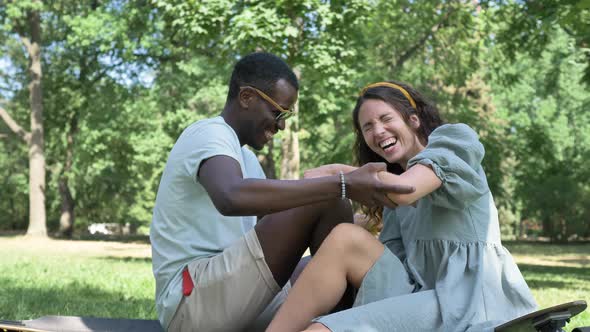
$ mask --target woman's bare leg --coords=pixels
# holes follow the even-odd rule
[[[359,226],[348,224],[339,224],[330,233],[302,273],[290,292],[286,300],[269,326],[266,332],[281,331],[301,331],[310,325],[311,319],[328,312],[339,302],[345,290],[348,282],[358,289],[366,274],[383,252],[384,246],[371,234]]]
[[[313,331],[318,332],[331,332],[330,329],[329,329],[322,324],[318,323],[314,323],[309,326],[308,326],[306,330],[301,332],[309,332]]]

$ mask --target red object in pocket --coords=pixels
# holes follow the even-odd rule
[[[182,273],[182,283],[183,295],[185,296],[189,296],[192,292],[194,288],[194,284],[187,267],[185,267]]]

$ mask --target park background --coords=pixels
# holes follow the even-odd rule
[[[307,168],[331,162],[352,162],[353,136],[351,114],[358,91],[369,82],[393,79],[410,83],[438,105],[446,121],[467,123],[477,131],[487,151],[483,164],[499,211],[502,234],[542,307],[577,299],[590,300],[590,180],[590,0],[480,1],[295,0],[291,1],[58,0],[48,1],[0,1],[0,219],[1,276],[0,319],[26,319],[48,314],[143,318],[155,318],[149,248],[146,239],[159,180],[170,149],[183,129],[194,121],[219,114],[224,104],[232,66],[240,57],[254,51],[267,51],[281,56],[294,68],[301,84],[296,117],[288,120],[286,129],[258,154],[268,178],[295,179]],[[120,225],[126,236],[99,237],[102,242],[90,241],[90,225]],[[590,325],[589,313],[574,322]]]

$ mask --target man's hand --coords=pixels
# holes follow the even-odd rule
[[[369,206],[384,206],[394,208],[398,206],[387,197],[387,193],[410,194],[416,190],[413,186],[385,183],[379,179],[378,173],[382,171],[386,171],[386,163],[368,163],[360,168],[345,175],[345,180],[347,187],[347,197],[364,205]]]

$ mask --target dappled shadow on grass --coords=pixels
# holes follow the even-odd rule
[[[564,258],[559,260],[563,263],[570,264],[582,265],[586,265],[590,266],[590,258]]]
[[[90,234],[83,234],[75,235],[71,237],[60,236],[55,234],[51,234],[46,238],[55,240],[76,241],[91,241],[112,242],[131,243],[150,244],[149,235],[141,235],[137,234],[133,235],[106,235],[98,234],[94,235]],[[26,231],[0,231],[0,238],[4,238],[9,239],[14,238],[18,238],[26,236]]]
[[[0,238],[12,238],[21,237],[27,234],[26,233],[25,231],[0,231]]]
[[[569,276],[585,280],[590,280],[590,267],[583,267],[561,266],[548,266],[542,265],[522,264],[518,264],[518,265],[522,272],[526,273],[543,274],[551,274],[562,277],[565,276]]]
[[[39,288],[33,282],[29,287],[15,286],[15,280],[0,276],[0,319],[15,320],[33,319],[47,315],[76,316],[83,316],[109,318],[123,318],[156,319],[154,301],[150,298],[138,298],[119,292],[108,292],[91,285],[74,281],[66,284],[62,287],[49,289]]]
[[[545,289],[554,288],[567,290],[572,288],[575,284],[574,283],[554,280],[546,279],[526,278],[528,286],[533,289]]]
[[[97,259],[102,260],[113,262],[131,262],[150,263],[151,265],[152,259],[149,257],[136,257],[128,256],[122,257],[112,256],[109,256],[105,257],[97,257]]]
[[[588,288],[590,291],[590,267],[553,266],[536,265],[528,264],[519,264],[518,266],[531,288],[560,288],[565,290],[572,289]]]
[[[556,255],[590,255],[590,242],[586,241],[571,242],[565,244],[535,241],[504,241],[501,243],[513,254],[517,254],[535,256],[544,256],[549,254]]]
[[[83,234],[81,235],[73,236],[72,238],[58,237],[53,237],[54,239],[65,240],[70,240],[74,241],[78,240],[87,241],[99,241],[110,242],[133,243],[150,244],[149,235],[99,235]]]

